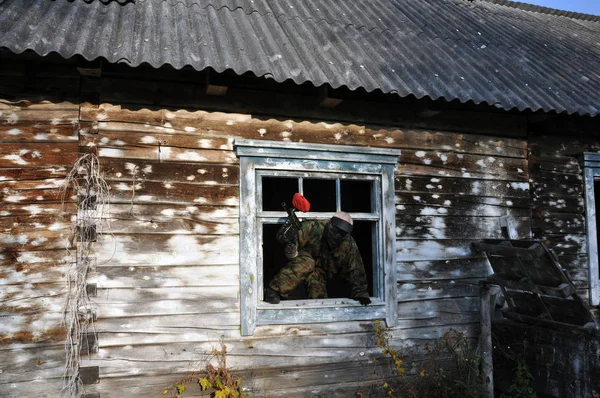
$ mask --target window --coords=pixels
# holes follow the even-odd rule
[[[589,265],[589,273],[590,305],[600,305],[600,284],[599,265],[598,250],[599,244],[598,227],[600,224],[600,199],[597,202],[596,198],[600,198],[600,153],[584,153],[584,184],[586,205],[587,250]]]
[[[240,164],[240,282],[242,335],[251,335],[258,324],[285,324],[361,320],[386,319],[387,325],[395,325],[397,316],[395,247],[394,169],[401,151],[375,148],[247,140],[236,140],[234,144]],[[276,305],[266,303],[263,297],[264,287],[286,261],[282,246],[275,239],[276,232],[287,216],[281,205],[282,201],[289,204],[295,192],[301,192],[311,203],[310,213],[298,214],[304,219],[328,219],[338,210],[349,212],[354,220],[353,236],[359,247],[368,277],[372,305],[364,307],[354,300],[349,299],[343,283],[328,285],[328,299],[307,299],[302,285],[289,298]]]

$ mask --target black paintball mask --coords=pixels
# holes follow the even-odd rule
[[[336,217],[332,217],[330,221],[327,225],[327,241],[330,248],[335,248],[339,247],[344,240],[349,236],[352,230],[353,226],[346,221]]]

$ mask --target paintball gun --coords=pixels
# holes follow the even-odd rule
[[[300,230],[301,224],[295,213],[297,209],[303,212],[308,212],[310,208],[310,204],[301,194],[297,193],[293,197],[291,209],[285,202],[281,203],[283,209],[287,212],[288,216],[284,223],[277,233],[276,237],[278,241],[285,244],[285,254],[288,259],[294,258],[298,255],[297,248],[298,231]]]

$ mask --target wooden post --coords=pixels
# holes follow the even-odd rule
[[[481,307],[480,312],[481,332],[479,344],[482,368],[481,370],[483,398],[493,398],[494,396],[493,369],[492,350],[493,350],[491,327],[491,299],[490,288],[488,284],[482,281],[480,291]]]

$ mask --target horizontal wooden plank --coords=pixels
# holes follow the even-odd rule
[[[73,165],[77,158],[79,148],[77,142],[71,143],[52,143],[52,145],[46,145],[42,143],[0,143],[0,151],[3,155],[0,158],[0,168],[12,168],[19,167],[24,168],[37,167],[58,166]]]
[[[531,179],[542,182],[542,181],[559,182],[570,184],[582,183],[583,179],[583,175],[581,174],[566,173],[559,170],[552,170],[539,169],[531,172],[530,177]]]
[[[45,166],[30,168],[21,168],[17,166],[12,168],[4,168],[0,169],[0,181],[13,181],[36,180],[43,180],[53,178],[63,179],[67,177],[71,167],[63,166],[53,166],[43,167]]]
[[[218,235],[226,235],[239,234],[239,221],[236,219],[226,219],[217,221],[209,220],[175,219],[163,220],[152,217],[145,219],[140,219],[137,215],[135,219],[131,220],[113,219],[110,222],[110,231],[114,234],[178,234],[182,235],[187,234]]]
[[[13,235],[27,235],[42,231],[59,235],[65,235],[72,231],[76,219],[76,215],[71,215],[67,217],[39,216],[30,216],[0,217],[0,233],[5,233]]]
[[[220,137],[205,133],[203,130],[191,129],[181,129],[177,130],[169,126],[168,121],[162,125],[143,124],[138,122],[133,123],[111,122],[101,121],[93,126],[99,127],[88,134],[82,134],[81,141],[82,146],[128,147],[151,148],[159,146],[165,146],[175,148],[206,149],[233,150],[233,138]]]
[[[239,314],[239,300],[236,298],[228,300],[224,300],[219,298],[214,298],[201,303],[194,300],[160,300],[130,303],[116,303],[112,301],[104,303],[99,303],[98,300],[93,300],[93,307],[94,311],[101,320],[100,321],[104,326],[104,319],[113,318],[120,318],[122,322],[127,322],[128,317],[178,315],[194,315],[200,318],[207,316],[212,316],[216,313],[235,312]]]
[[[397,281],[404,282],[428,280],[450,280],[454,278],[462,278],[466,277],[475,278],[484,278],[490,275],[492,272],[487,258],[468,258],[462,259],[420,261],[406,261],[398,263],[396,267],[397,273]]]
[[[449,325],[471,324],[479,321],[480,313],[480,298],[474,295],[473,297],[447,298],[437,300],[411,301],[400,302],[398,305],[398,323],[394,330],[421,328]]]
[[[455,216],[428,216],[401,215],[396,217],[396,239],[471,239],[475,238],[484,239],[501,239],[503,236],[499,217],[477,217]],[[531,226],[529,217],[522,217],[518,218],[512,217],[511,222],[510,229],[517,237],[526,238],[530,236]]]
[[[237,185],[239,180],[239,167],[236,165],[220,165],[204,163],[200,164],[196,163],[178,163],[176,167],[169,163],[162,163],[157,160],[139,160],[112,158],[102,158],[100,162],[106,179],[116,181],[131,181],[135,180],[188,183],[189,184],[195,183]]]
[[[21,123],[35,122],[48,123],[52,125],[73,125],[78,123],[79,108],[77,103],[67,102],[54,103],[47,101],[27,101],[11,102],[0,98],[2,114],[2,125],[17,125]]]
[[[600,151],[600,146],[596,140],[592,137],[581,136],[577,136],[576,139],[566,140],[562,137],[547,135],[531,137],[530,145],[533,151],[550,156],[570,156],[575,157],[580,156],[584,152],[596,152]]]
[[[585,217],[581,214],[559,213],[543,214],[541,219],[534,218],[532,221],[532,228],[535,228],[539,230],[544,234],[574,234],[578,235],[585,234]]]
[[[139,204],[122,204],[112,203],[105,212],[112,218],[127,220],[150,220],[165,221],[177,219],[200,221],[211,221],[222,220],[222,223],[239,222],[239,208],[230,206],[219,206],[192,204],[177,205],[149,203]]]
[[[44,249],[45,250],[64,249],[72,246],[70,229],[66,228],[60,231],[30,230],[16,234],[6,233],[0,233],[0,242],[4,250],[15,251],[32,251]]]
[[[583,213],[585,208],[584,198],[581,196],[570,196],[558,197],[544,196],[538,197],[534,196],[532,199],[532,203],[534,208],[554,213],[562,212],[573,213]]]
[[[101,313],[98,317],[94,324],[95,330],[100,333],[120,333],[124,332],[129,333],[141,332],[148,333],[171,333],[176,332],[180,334],[184,334],[189,331],[200,330],[208,331],[213,330],[224,330],[231,328],[238,329],[240,324],[240,316],[239,312],[230,312],[217,311],[210,313],[206,313],[202,316],[195,314],[153,315],[145,316],[134,316],[103,318]]]
[[[4,124],[0,122],[0,142],[7,143],[15,143],[19,142],[24,143],[42,142],[46,143],[67,142],[78,141],[78,128],[77,124],[52,124],[50,120],[40,120],[31,122],[21,122],[17,124]]]
[[[583,196],[583,183],[581,182],[567,183],[569,182],[553,181],[544,180],[538,181],[534,180],[532,184],[532,192],[535,197],[568,197],[572,196],[581,197]]]
[[[395,176],[395,189],[397,194],[400,193],[405,194],[412,193],[418,196],[423,193],[426,194],[446,194],[476,196],[508,198],[528,198],[530,194],[530,187],[528,182],[520,182],[477,180],[457,178],[431,177],[425,177],[415,176],[409,177]]]
[[[244,394],[250,396],[283,396],[293,398],[307,397],[307,391],[320,397],[333,396],[355,396],[357,391],[363,391],[364,396],[371,390],[369,380],[374,378],[381,385],[381,374],[389,370],[389,365],[383,361],[377,362],[364,360],[352,362],[330,363],[323,365],[315,365],[300,367],[296,366],[292,367],[254,369],[247,371],[236,371],[236,376],[242,379],[242,386]],[[114,378],[109,377],[105,378],[98,384],[86,386],[86,391],[102,394],[100,396],[109,395],[116,390],[127,396],[137,397],[161,395],[163,390],[189,375],[190,371],[185,372],[155,375],[150,376],[140,375]],[[190,384],[183,396],[187,397],[199,397],[207,395],[199,392],[199,386]],[[342,380],[362,380],[347,387]],[[321,381],[316,385],[315,380]],[[260,377],[255,376],[260,373]]]
[[[15,250],[13,251],[4,251],[0,252],[0,267],[19,267],[19,263],[21,267],[29,267],[32,269],[42,269],[50,267],[54,264],[58,265],[65,262],[68,257],[68,253],[64,248],[53,250],[44,250],[44,248],[39,248],[38,250],[26,251]]]
[[[443,239],[421,240],[407,240],[404,239],[396,241],[395,245],[397,262],[412,261],[447,260],[469,258],[481,258],[485,256],[481,253],[474,253],[471,248],[471,243],[480,241],[480,239],[464,240]]]
[[[186,287],[229,286],[237,285],[239,281],[239,267],[238,263],[231,265],[174,266],[144,267],[129,267],[105,265],[101,263],[97,267],[96,272],[88,277],[88,283],[97,283],[98,289],[109,288],[164,288],[171,287],[176,288]]]
[[[475,155],[451,152],[437,151],[409,150],[404,149],[402,153],[401,160],[397,168],[397,174],[404,176],[414,176],[418,175],[440,177],[457,177],[471,179],[486,179],[528,182],[528,169],[526,159],[520,158],[500,157],[485,155]]]
[[[55,343],[64,342],[66,335],[66,330],[64,325],[62,312],[43,312],[36,314],[25,314],[7,313],[2,316],[3,321],[0,325],[0,345],[4,344],[6,345],[22,343],[22,344],[47,342],[48,343]]]
[[[108,122],[112,121],[123,122],[131,122],[191,132],[198,131],[218,136],[274,140],[292,140],[297,141],[378,147],[397,147],[434,150],[433,149],[450,151],[525,158],[527,149],[526,144],[523,140],[505,138],[501,139],[479,135],[457,134],[450,135],[446,133],[412,129],[371,129],[353,124],[297,122],[289,120],[283,121],[272,119],[265,120],[255,119],[246,114],[241,114],[197,111],[193,112],[143,109],[138,111],[129,110],[103,102],[98,108],[83,106],[81,114],[82,120]]]
[[[68,265],[72,259],[65,249],[59,249],[36,252],[27,252],[11,251],[5,250],[0,257],[5,256],[0,261],[0,286],[5,285],[20,285],[20,289],[27,289],[31,284],[52,283],[65,283],[65,273]]]
[[[565,174],[567,173],[577,175],[581,175],[581,167],[577,159],[572,157],[548,156],[530,155],[528,158],[529,166],[531,175],[535,175],[535,170],[540,170],[557,172]]]
[[[480,289],[479,279],[458,279],[444,280],[400,282],[398,285],[398,290],[397,297],[400,302],[407,301],[416,301],[436,299],[449,298],[478,297]]]
[[[110,203],[132,203],[136,204],[145,203],[164,203],[197,205],[218,205],[237,206],[239,199],[239,188],[236,186],[222,186],[207,184],[192,184],[148,181],[124,182],[110,181],[109,186],[111,194]]]
[[[404,193],[396,192],[395,198],[396,206],[396,212],[400,215],[435,215],[466,216],[498,217],[510,214],[515,217],[529,217],[531,213],[529,198],[506,198],[446,194],[442,193],[438,194],[423,194],[417,195],[410,193]]]
[[[120,235],[116,236],[104,235],[98,237],[98,241],[94,244],[99,266],[103,265],[148,266],[154,267],[161,266],[214,265],[225,265],[239,263],[239,236],[227,236],[221,235],[205,236],[183,235],[147,235],[137,234],[135,235]]]
[[[0,210],[0,220],[5,218],[10,219],[18,218],[20,220],[30,220],[41,216],[52,217],[56,220],[68,220],[77,210],[76,204],[72,202],[67,202],[63,204],[59,203],[23,204],[7,203],[2,203],[2,210]]]

